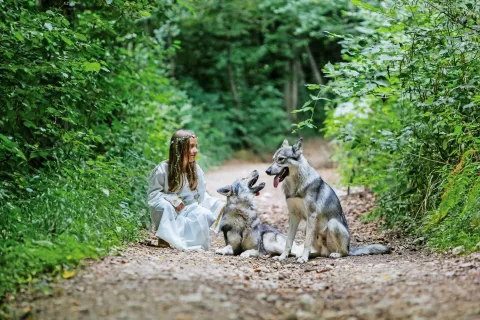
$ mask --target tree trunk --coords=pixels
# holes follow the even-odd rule
[[[319,71],[317,64],[313,55],[310,49],[308,44],[306,44],[306,50],[308,54],[309,62],[315,78],[316,83],[319,84],[324,84],[323,79],[320,72]]]
[[[298,68],[299,60],[297,55],[291,65],[292,73],[292,82],[291,86],[292,92],[291,111],[290,112],[296,109],[297,108],[298,100],[298,96],[299,76]],[[291,117],[292,121],[297,119],[297,115],[295,113],[291,113]]]
[[[305,88],[306,81],[305,80],[305,74],[302,67],[302,63],[300,57],[296,59],[296,69],[298,74],[299,82],[299,87],[303,89]]]
[[[170,76],[173,78],[175,78],[176,62],[175,58],[175,54],[171,54],[169,58],[170,62]],[[170,48],[173,44],[172,36],[170,34],[168,37],[168,44]]]
[[[297,119],[297,115],[291,112],[297,108],[298,100],[298,96],[299,74],[301,71],[298,66],[300,62],[298,56],[296,56],[293,61],[291,59],[285,67],[287,77],[284,88],[284,94],[287,116],[290,120],[294,121]]]
[[[236,86],[233,72],[232,67],[230,61],[230,47],[228,50],[227,68],[228,76],[231,89],[233,98],[237,106],[237,107],[241,107],[241,105],[238,93]]]
[[[284,93],[284,97],[285,105],[287,113],[287,116],[290,117],[289,111],[291,103],[291,86],[290,67],[290,61],[286,63],[285,68],[285,78]]]

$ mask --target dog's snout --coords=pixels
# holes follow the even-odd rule
[[[271,167],[270,167],[266,170],[266,174],[271,175]]]

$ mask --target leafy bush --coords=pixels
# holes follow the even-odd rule
[[[352,19],[364,19],[356,29],[356,35],[332,35],[341,39],[344,62],[326,66],[324,70],[332,80],[327,86],[312,86],[311,89],[319,90],[319,96],[335,96],[329,107],[325,133],[337,140],[339,148],[337,154],[346,184],[367,185],[380,195],[376,216],[385,218],[387,225],[401,227],[411,232],[426,235],[431,246],[444,250],[461,244],[471,251],[480,240],[480,228],[478,223],[480,152],[480,101],[477,90],[480,79],[480,62],[477,58],[479,47],[477,23],[480,17],[480,7],[470,1],[441,1],[434,5],[427,1],[382,1],[376,6],[356,0],[359,10],[347,13]]]
[[[54,176],[36,176],[30,185],[33,189],[28,197],[14,202],[8,202],[1,207],[2,243],[0,248],[2,255],[0,270],[0,281],[3,295],[6,291],[13,291],[18,283],[30,282],[36,276],[45,271],[61,272],[64,266],[73,266],[85,257],[96,257],[107,252],[108,248],[121,245],[124,241],[133,241],[138,235],[138,228],[140,224],[140,212],[144,211],[144,204],[133,197],[132,190],[136,188],[133,184],[139,182],[139,173],[127,168],[119,161],[108,162],[101,158],[96,161],[90,160],[80,168],[76,168],[76,164],[67,164],[62,175]]]
[[[152,2],[94,1],[75,2],[68,5],[54,1],[23,1],[5,0],[0,2],[0,17],[1,43],[0,93],[4,98],[0,110],[0,249],[0,297],[17,290],[19,285],[38,281],[43,271],[60,275],[84,258],[102,256],[111,248],[134,240],[139,236],[140,226],[149,227],[149,217],[145,207],[146,177],[154,164],[167,156],[168,141],[172,132],[189,121],[183,114],[192,106],[185,93],[175,88],[169,81],[167,61],[178,47],[178,43],[164,44],[155,37],[155,31],[164,24],[163,13],[167,8],[157,4],[153,11]]]

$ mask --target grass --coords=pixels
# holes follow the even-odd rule
[[[0,297],[6,298],[7,293],[14,296],[21,288],[30,289],[44,284],[45,276],[49,279],[67,277],[83,258],[96,258],[108,254],[111,249],[136,240],[141,236],[140,231],[142,227],[148,226],[148,216],[145,204],[145,178],[147,174],[145,166],[141,165],[125,164],[119,161],[90,161],[80,168],[72,166],[60,174],[46,173],[29,185],[28,195],[20,194],[21,199],[11,197],[0,204],[1,241],[0,246]]]

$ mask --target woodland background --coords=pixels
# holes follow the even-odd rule
[[[84,0],[67,2],[56,0],[0,0],[0,235],[0,297],[32,283],[45,289],[52,277],[66,277],[81,259],[99,257],[122,245],[139,239],[150,223],[146,205],[146,177],[154,165],[166,157],[169,137],[177,128],[190,128],[198,134],[201,153],[200,163],[205,169],[232,156],[234,151],[247,150],[266,160],[286,136],[325,136],[336,145],[334,158],[347,186],[365,186],[377,194],[377,206],[366,219],[383,219],[385,227],[399,229],[418,237],[424,237],[431,248],[442,251],[461,245],[470,253],[480,240],[480,17],[480,3],[474,0],[393,0],[383,1],[297,0],[164,1],[156,0]]]

